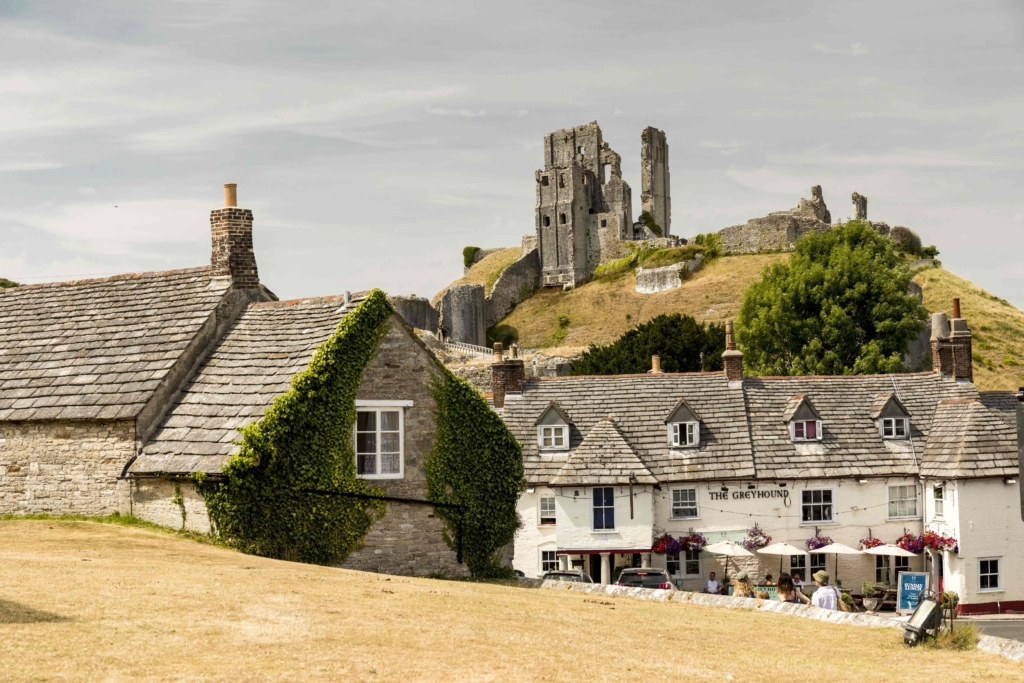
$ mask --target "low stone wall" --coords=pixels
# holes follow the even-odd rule
[[[680,287],[683,281],[682,271],[694,272],[702,266],[704,259],[703,254],[698,254],[694,259],[664,267],[645,269],[641,267],[637,269],[636,276],[637,280],[635,292],[650,294],[673,289]]]
[[[469,572],[467,566],[458,563],[456,553],[449,548],[442,537],[443,521],[437,517],[432,506],[397,502],[387,502],[387,512],[384,517],[375,522],[364,538],[362,547],[354,551],[338,566],[342,568],[390,574],[421,576],[440,573],[455,577],[468,576]]]
[[[788,212],[776,212],[764,217],[752,219],[745,224],[736,225],[725,228],[719,232],[721,238],[723,252],[727,254],[748,254],[769,251],[787,251],[792,250],[797,239],[812,231],[820,231],[831,229],[830,225],[813,218],[795,215]]]
[[[128,484],[117,479],[127,462],[135,453],[135,426],[132,420],[106,421],[0,422],[0,514],[30,514],[34,513],[104,515],[116,512],[128,513]]]
[[[597,594],[662,602],[672,602],[738,609],[744,609],[778,613],[837,624],[884,628],[903,629],[903,623],[892,618],[866,613],[849,613],[822,609],[814,606],[770,600],[715,595],[685,591],[662,590],[598,584],[572,583],[548,580],[539,582],[541,588]],[[1003,656],[1015,661],[1024,661],[1024,643],[1017,641],[985,635],[980,635],[978,643],[979,650]]]
[[[189,480],[177,480],[177,490],[173,479],[161,477],[135,479],[131,481],[131,498],[130,511],[136,517],[162,526],[179,529],[185,529],[202,533],[210,533],[210,523],[205,501]],[[180,492],[181,504],[173,501]]]
[[[524,255],[505,269],[498,278],[485,302],[485,326],[488,330],[510,313],[516,305],[530,296],[539,287],[541,272],[539,254],[535,248]]]

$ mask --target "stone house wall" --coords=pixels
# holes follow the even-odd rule
[[[115,512],[129,512],[128,484],[117,479],[136,449],[134,420],[107,421],[0,422],[0,514],[31,514],[35,513],[105,515]]]
[[[174,479],[163,477],[139,478],[131,480],[131,513],[137,517],[169,528],[185,529],[202,533],[210,533],[210,522],[204,498],[196,490],[191,480],[177,480],[178,487],[176,492]],[[181,504],[175,503],[176,493],[180,493]]]

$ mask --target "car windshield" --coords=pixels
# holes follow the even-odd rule
[[[623,572],[620,576],[619,583],[626,586],[634,587],[657,588],[662,584],[669,583],[667,575],[661,572]]]
[[[548,573],[543,576],[544,580],[551,580],[567,582],[576,582],[581,580],[579,574],[567,573]]]

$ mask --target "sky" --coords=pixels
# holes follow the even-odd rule
[[[834,220],[852,215],[851,192],[868,196],[869,219],[910,227],[939,248],[944,266],[1024,309],[1024,4],[1018,0],[841,2],[533,2],[144,2],[44,2],[0,0],[0,276],[28,283],[197,266],[210,261],[209,211],[223,205],[223,183],[238,183],[239,204],[255,212],[254,241],[261,280],[283,300],[380,287],[393,294],[431,295],[462,274],[462,247],[516,246],[533,228],[535,170],[541,167],[543,134],[596,120],[622,162],[638,213],[640,133],[648,125],[665,130],[670,146],[672,233],[690,237],[794,206],[819,183]]]

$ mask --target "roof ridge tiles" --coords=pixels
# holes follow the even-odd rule
[[[133,273],[128,273],[98,278],[92,278],[20,285],[16,287],[4,288],[0,289],[0,296],[4,293],[38,289],[80,285],[127,280],[176,275],[181,275],[211,271],[211,265],[163,271],[149,271]]]

